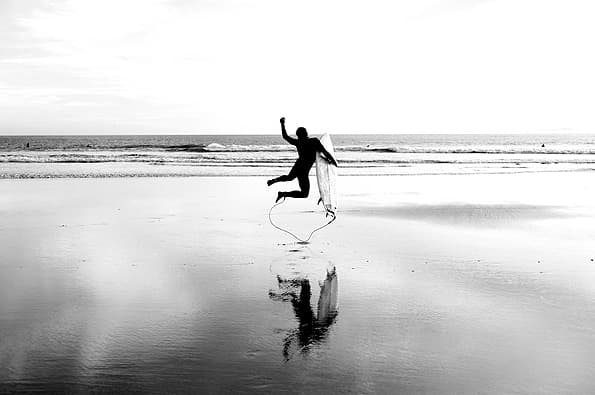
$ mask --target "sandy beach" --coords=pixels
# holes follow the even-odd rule
[[[593,53],[595,2],[453,0],[346,2],[159,0],[0,0],[0,394],[258,394],[595,395],[595,57]]]
[[[337,222],[315,234],[306,246],[270,226],[267,215],[277,191],[290,185],[267,188],[264,177],[129,178],[0,180],[0,391],[32,391],[39,389],[51,392],[219,392],[500,394],[504,393],[561,394],[594,393],[595,366],[595,187],[593,172],[566,173],[341,177],[339,211]],[[313,193],[308,200],[285,202],[273,211],[274,221],[302,236],[326,221]]]

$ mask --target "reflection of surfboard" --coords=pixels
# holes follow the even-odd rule
[[[318,185],[320,194],[320,200],[324,206],[326,211],[334,216],[336,215],[337,205],[336,180],[337,178],[337,167],[327,162],[322,156],[319,151],[316,155],[316,172]],[[329,134],[324,134],[320,139],[320,141],[326,150],[334,157],[334,149]]]
[[[337,313],[338,295],[338,288],[336,270],[333,266],[332,271],[327,271],[326,279],[321,284],[321,289],[318,304],[317,317],[318,323],[326,323],[330,325],[334,319]]]

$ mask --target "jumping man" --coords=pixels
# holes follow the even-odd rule
[[[300,198],[304,198],[308,197],[310,188],[309,177],[309,172],[316,158],[316,153],[321,152],[325,160],[334,165],[338,166],[335,159],[323,146],[317,138],[309,138],[305,127],[299,127],[296,131],[297,139],[290,137],[287,133],[285,127],[285,117],[280,119],[283,138],[289,143],[297,147],[298,154],[298,158],[288,174],[266,181],[269,186],[275,183],[280,182],[290,181],[296,178],[298,179],[300,190],[285,192],[278,192],[276,202],[285,197]]]

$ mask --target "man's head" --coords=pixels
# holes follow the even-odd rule
[[[296,134],[299,139],[304,139],[308,138],[308,134],[306,128],[302,127],[298,127],[296,131]]]

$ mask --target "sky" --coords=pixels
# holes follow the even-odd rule
[[[275,0],[0,0],[0,134],[161,134],[278,133],[280,116],[285,116],[290,130],[302,125],[315,132],[346,133],[595,133],[595,53],[593,49],[595,2],[576,0],[303,0],[297,1]]]

